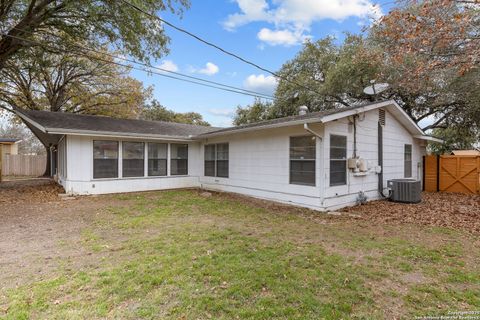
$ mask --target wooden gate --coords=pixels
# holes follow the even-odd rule
[[[424,181],[425,191],[440,191],[474,194],[480,194],[480,157],[476,156],[465,156],[443,155],[439,157],[435,156],[426,156],[425,159]]]

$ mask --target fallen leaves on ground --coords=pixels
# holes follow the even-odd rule
[[[480,196],[454,193],[422,193],[422,203],[414,204],[395,203],[387,200],[375,201],[370,202],[364,205],[351,207],[343,209],[342,212],[346,212],[357,215],[364,219],[374,222],[387,223],[393,224],[398,223],[408,223],[432,226],[452,228],[463,230],[473,233],[480,233]]]
[[[0,183],[0,203],[34,203],[58,201],[59,199],[58,194],[64,193],[63,188],[50,179],[33,179],[31,180],[5,181]]]

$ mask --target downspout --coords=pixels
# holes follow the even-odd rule
[[[320,139],[321,142],[323,137],[319,134],[310,128],[307,123],[304,123],[304,130],[305,130],[309,132],[315,136]]]
[[[307,123],[304,123],[304,130],[312,134],[317,138],[318,138],[321,143],[323,139],[323,137],[322,136],[310,128]],[[325,186],[323,182],[321,185],[322,186],[322,190],[320,190],[320,205],[323,206],[325,198]],[[323,164],[323,160],[321,163]],[[320,153],[323,154],[323,153],[324,152]],[[323,170],[322,173],[323,175]],[[324,180],[323,178],[322,180]]]
[[[378,164],[380,167],[380,171],[378,174],[378,191],[381,196],[381,197],[385,198],[385,196],[383,192],[384,187],[383,186],[383,173],[384,169],[383,164],[383,129],[382,125],[379,120],[378,125]]]
[[[353,158],[357,158],[357,131],[356,122],[358,115],[354,115],[353,118],[353,133],[354,139],[353,154]]]

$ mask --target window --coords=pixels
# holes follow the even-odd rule
[[[140,142],[123,142],[123,149],[122,164],[123,168],[122,172],[124,177],[144,177],[144,143]]]
[[[316,146],[316,140],[314,136],[303,136],[299,137],[290,137],[290,183],[295,184],[315,186]]]
[[[216,147],[216,161],[217,159],[216,168],[216,176],[219,177],[223,177],[228,178],[229,174],[229,147],[228,143],[224,143],[222,144],[217,144]]]
[[[412,145],[408,144],[405,144],[404,149],[404,177],[407,178],[411,178],[412,176]]]
[[[167,176],[167,153],[168,145],[164,143],[148,143],[148,176]]]
[[[171,144],[171,175],[188,175],[188,144]]]
[[[330,186],[345,185],[347,177],[347,140],[346,136],[332,135],[330,137]]]
[[[94,179],[109,178],[118,178],[118,141],[93,141],[93,156],[94,160],[93,167],[94,165],[93,176]]]
[[[215,166],[216,150],[216,146],[213,144],[209,145],[205,145],[205,150],[204,171],[204,175],[207,176],[215,176]]]
[[[229,147],[228,143],[224,143],[218,144],[205,145],[205,151],[204,176],[210,176],[223,177],[228,178],[229,174]]]

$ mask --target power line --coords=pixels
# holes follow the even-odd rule
[[[184,33],[193,38],[224,53],[237,59],[258,69],[268,73],[278,78],[293,84],[297,86],[308,90],[317,94],[321,94],[320,93],[304,85],[298,83],[283,76],[282,76],[275,72],[265,68],[257,64],[221,47],[200,37],[185,29],[179,27],[157,16],[152,14],[129,2],[125,0],[119,0],[136,10],[146,15],[163,23],[180,32]]]
[[[262,93],[233,86],[214,81],[209,80],[189,75],[175,71],[173,71],[159,67],[154,66],[131,59],[124,57],[112,54],[108,52],[98,50],[84,46],[80,46],[75,44],[69,43],[68,46],[76,48],[80,50],[85,50],[108,56],[109,56],[115,59],[121,60],[143,66],[149,68],[158,70],[164,72],[181,76],[186,78],[195,80],[200,81],[211,84],[249,93],[255,96],[273,100],[275,97]],[[34,35],[34,33],[30,31],[25,30],[15,27],[14,29]],[[55,34],[49,34],[55,37],[59,38],[61,37]]]
[[[85,53],[81,54],[77,52],[70,52],[65,49],[54,47],[32,40],[21,37],[5,34],[1,34],[5,36],[18,39],[24,41],[30,42],[48,49],[55,51],[77,55],[86,57],[90,59],[102,61],[103,62],[137,70],[152,74],[158,75],[164,77],[186,82],[216,89],[234,93],[241,94],[254,97],[259,98],[274,100],[274,98],[263,94],[257,93],[250,93],[246,90],[203,79],[194,77],[190,78],[199,79],[197,80],[192,80],[181,78],[174,76],[137,67],[103,59],[86,54]],[[154,67],[146,65],[148,68],[155,69]],[[156,68],[163,71],[161,72],[168,71],[160,68]],[[190,77],[179,73],[177,73],[185,77]],[[214,83],[216,85],[205,83],[204,82]],[[78,47],[84,50],[87,48],[82,47]],[[110,56],[115,57],[114,54]],[[122,57],[118,57],[119,59]]]

